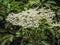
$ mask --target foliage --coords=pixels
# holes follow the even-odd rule
[[[60,23],[60,3],[58,6],[57,3],[55,0],[0,0],[0,45],[60,45],[60,38],[59,40],[60,36],[60,26],[58,26],[52,27],[45,23],[46,21],[47,20],[42,20],[42,22],[39,26],[38,28],[24,28],[20,26],[13,25],[5,20],[9,13],[13,12],[16,13],[20,12],[26,9],[38,7],[41,8],[41,7],[45,7],[49,9],[53,9],[51,10],[55,11],[56,16],[53,18],[55,24],[56,23]]]

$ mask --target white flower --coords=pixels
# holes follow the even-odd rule
[[[11,13],[7,16],[6,21],[7,21],[13,24],[13,25],[17,25],[21,26],[25,28],[34,27],[38,27],[39,25],[39,20],[43,19],[44,17],[46,19],[48,24],[52,24],[50,23],[54,20],[51,19],[55,16],[55,13],[50,9],[43,8],[36,10],[36,8],[32,9],[26,10],[16,14],[15,13]]]
[[[54,23],[49,25],[53,26],[52,27],[56,26],[60,26],[60,24],[58,23]]]

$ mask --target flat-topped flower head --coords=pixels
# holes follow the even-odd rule
[[[35,7],[34,9],[32,9],[26,10],[16,14],[15,13],[11,13],[7,16],[6,21],[7,21],[13,24],[13,25],[17,25],[21,26],[25,28],[34,27],[39,27],[39,23],[41,19],[45,18],[47,21],[47,23],[51,23],[52,22],[52,18],[56,15],[55,14],[51,9],[41,8],[37,10]]]

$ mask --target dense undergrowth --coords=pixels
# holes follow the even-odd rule
[[[60,45],[60,5],[59,0],[0,0],[0,45]],[[37,6],[39,10],[40,8],[45,7],[46,9],[50,9],[54,11],[55,13],[55,15],[52,20],[53,20],[54,23],[58,23],[54,25],[56,26],[51,26],[47,23],[44,23],[47,21],[45,19],[41,20],[41,24],[40,22],[39,27],[32,28],[34,27],[29,28],[25,28],[22,26],[14,25],[11,23],[6,21],[7,16],[11,13],[15,13],[15,14],[26,10],[27,8],[27,10],[31,8],[32,9],[37,8]]]

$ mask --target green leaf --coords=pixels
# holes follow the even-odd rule
[[[50,45],[50,44],[44,41],[42,41],[42,44],[45,45]]]
[[[53,4],[57,4],[56,3],[55,1],[47,1],[47,3]]]
[[[1,17],[0,15],[0,21],[4,20],[3,19],[2,15]]]
[[[49,28],[47,28],[50,33],[51,33],[54,38],[55,36],[55,31],[51,28],[47,27]]]
[[[13,0],[2,0],[2,3],[6,6]]]
[[[16,37],[21,37],[22,35],[22,33],[18,31],[17,33],[16,31]]]
[[[0,0],[1,3],[3,1],[1,0]]]
[[[50,7],[52,5],[50,4],[45,3],[44,5],[47,7]]]
[[[58,9],[57,14],[58,15],[60,16],[60,9]]]
[[[48,21],[46,19],[41,19],[42,24],[44,24]]]
[[[6,35],[2,37],[1,41],[1,45],[5,45],[7,41],[12,41],[13,37],[13,35]]]
[[[18,12],[21,12],[19,11],[23,10],[24,6],[24,3],[22,2],[17,2],[13,1],[15,2],[11,2],[11,10]]]

